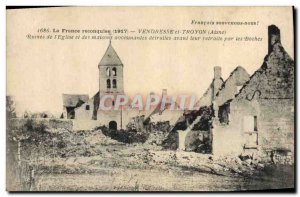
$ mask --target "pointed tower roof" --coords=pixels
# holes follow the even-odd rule
[[[112,46],[111,41],[110,41],[109,45],[106,51],[99,64],[99,66],[101,66],[114,65],[114,66],[118,65],[122,66],[123,65],[119,57],[116,52]]]

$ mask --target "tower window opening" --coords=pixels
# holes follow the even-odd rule
[[[111,72],[110,68],[106,68],[106,74],[107,76],[111,76]]]
[[[113,79],[113,88],[117,88],[117,83],[116,79]]]
[[[111,88],[111,84],[110,79],[107,79],[107,88]]]
[[[117,76],[117,70],[114,66],[114,68],[112,68],[112,76]]]

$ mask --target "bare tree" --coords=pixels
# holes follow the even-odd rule
[[[6,96],[6,114],[8,119],[12,118],[16,118],[15,105],[15,103],[12,97],[10,96]]]

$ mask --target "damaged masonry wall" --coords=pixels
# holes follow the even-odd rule
[[[214,77],[210,85],[201,98],[197,101],[196,105],[201,107],[196,111],[191,111],[183,115],[182,120],[177,122],[173,131],[168,137],[168,138],[165,142],[165,147],[173,149],[179,148],[181,150],[193,151],[209,153],[211,148],[206,147],[208,143],[210,147],[211,141],[210,132],[210,128],[206,128],[204,131],[202,128],[200,129],[199,125],[202,125],[203,120],[202,115],[203,109],[209,109],[216,97],[216,95],[220,89],[224,81],[221,76],[221,67],[215,65],[214,70]],[[194,128],[194,124],[199,126],[196,128]],[[206,119],[203,121],[207,121]]]
[[[211,135],[211,119],[214,115],[218,119],[218,107],[224,104],[228,100],[233,98],[238,92],[244,83],[249,80],[249,75],[245,69],[239,66],[233,70],[230,75],[224,83],[221,77],[221,67],[214,67],[214,77],[213,81],[211,85],[203,96],[199,101],[201,106],[202,106],[197,114],[198,116],[200,115],[199,121],[195,123],[195,126],[190,130],[184,130],[190,133],[184,135],[179,135],[180,138],[185,138],[181,140],[183,140],[185,144],[184,149],[188,151],[192,151],[210,153],[211,151],[212,138]],[[213,104],[214,110],[213,112],[211,107]],[[206,105],[205,107],[201,105]]]
[[[227,79],[222,85],[221,88],[217,94],[216,93],[215,104],[213,105],[219,106],[223,105],[225,102],[233,98],[239,91],[245,83],[246,82],[249,80],[250,76],[247,72],[242,66],[238,66],[232,71],[230,75]]]

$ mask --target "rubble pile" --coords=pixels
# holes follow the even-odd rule
[[[97,131],[102,131],[102,132],[104,135],[120,142],[132,144],[130,143],[144,143],[147,139],[149,135],[149,133],[144,131],[130,130],[111,130],[105,127],[101,128],[102,129]]]
[[[171,126],[168,120],[164,122],[160,122],[152,123],[151,122],[148,128],[149,135],[147,141],[144,143],[147,144],[162,146],[164,141],[165,141],[168,136],[170,132]]]
[[[145,143],[145,144],[156,145],[160,146],[164,143],[163,142],[166,138],[168,134],[168,133],[161,131],[154,131],[150,133],[148,138]]]
[[[54,151],[57,156],[64,157],[90,156],[98,155],[99,153],[99,148],[97,148],[103,146],[116,145],[120,145],[124,143],[122,143],[105,136],[101,131],[88,130],[86,131],[76,131],[78,132],[70,131],[60,131],[59,135],[55,141],[54,139],[53,147]]]
[[[159,166],[163,168],[181,168],[184,170],[188,170],[198,172],[213,174],[225,176],[250,176],[257,175],[262,172],[267,167],[275,165],[280,165],[283,163],[273,163],[272,161],[266,162],[264,160],[257,158],[253,158],[249,156],[231,157],[216,157],[212,155],[204,154],[200,154],[191,152],[175,151],[149,151],[148,160],[149,164],[155,166]]]
[[[51,159],[59,157],[64,158],[71,157],[90,156],[99,155],[99,151],[101,147],[114,146],[122,145],[123,143],[117,141],[110,138],[106,136],[100,131],[89,130],[83,131],[72,131],[65,129],[51,129],[50,131],[46,131],[42,134],[34,135],[30,135],[27,139],[22,141],[21,154],[24,158],[29,160],[38,157],[43,160],[47,159]]]

